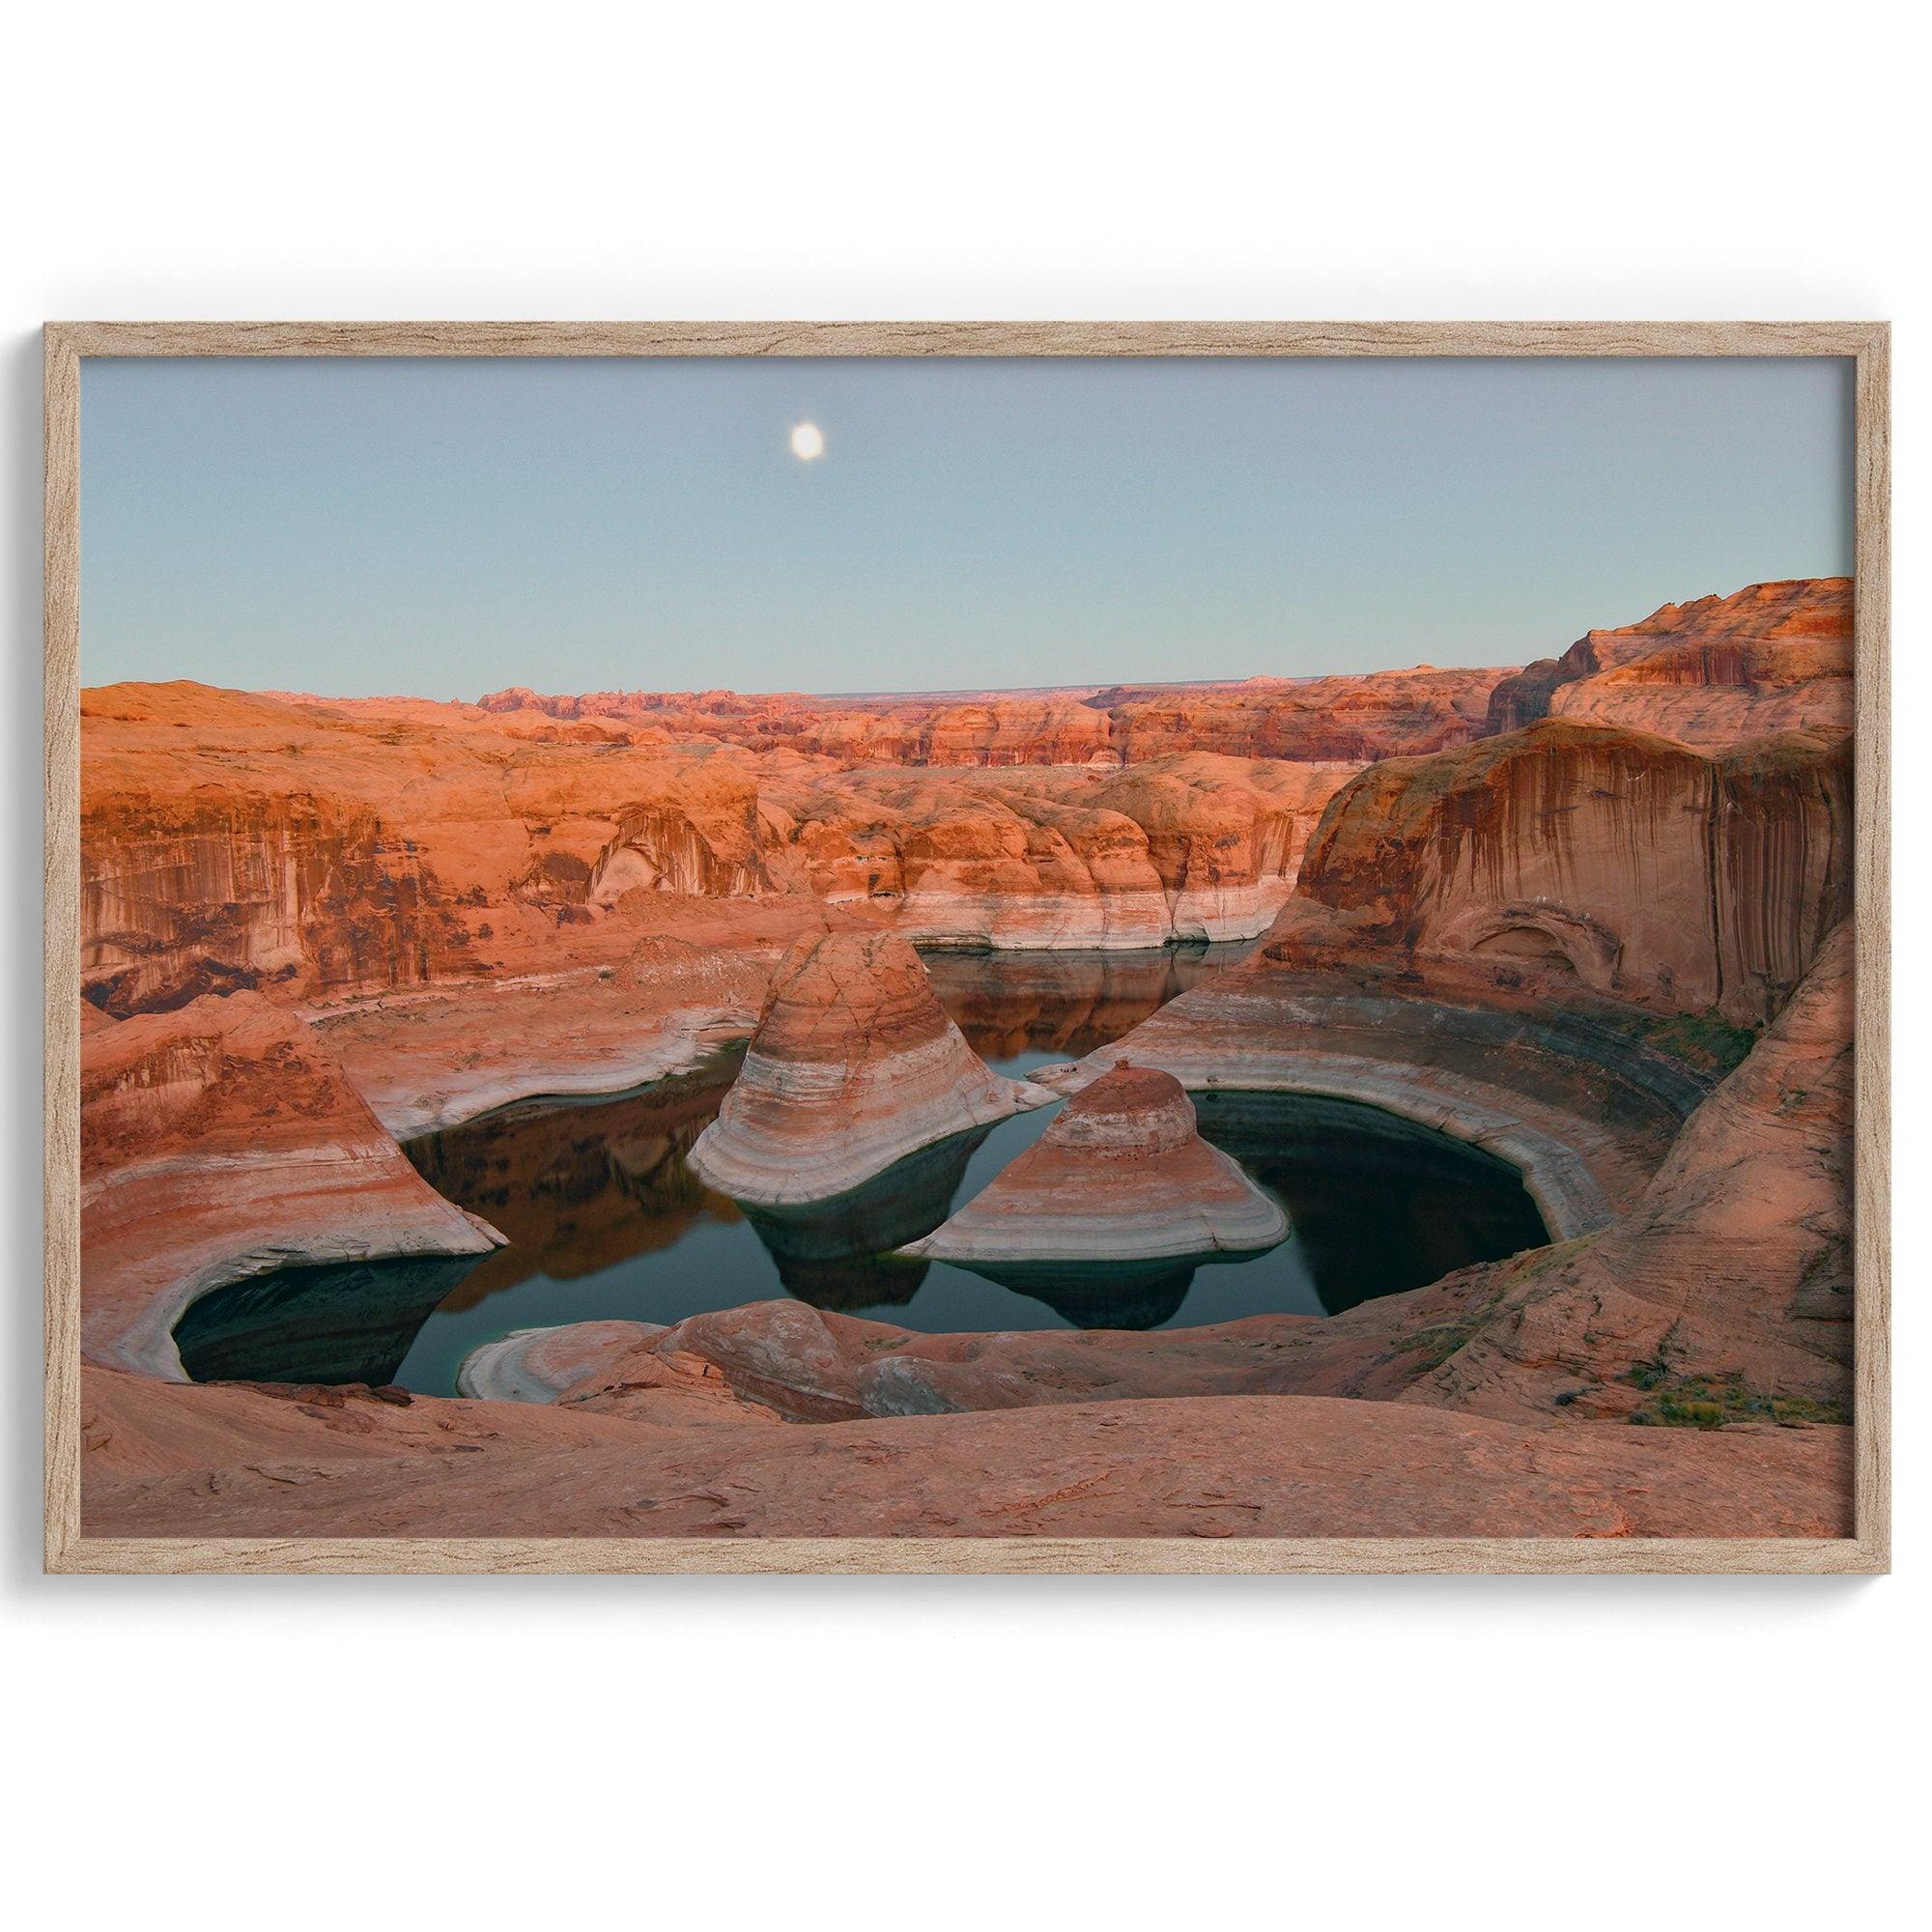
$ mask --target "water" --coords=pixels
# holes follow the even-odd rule
[[[512,1245],[478,1261],[397,1262],[287,1270],[204,1297],[176,1327],[185,1364],[195,1378],[393,1381],[421,1393],[449,1394],[465,1355],[513,1329],[612,1317],[663,1321],[783,1294],[928,1332],[1014,1328],[1189,1326],[1267,1312],[1331,1313],[1547,1240],[1517,1171],[1480,1151],[1370,1108],[1302,1096],[1217,1092],[1196,1096],[1202,1129],[1283,1204],[1293,1233],[1272,1252],[1236,1262],[1001,1271],[999,1281],[950,1264],[898,1261],[888,1251],[936,1227],[1046,1129],[1051,1106],[922,1151],[857,1192],[813,1209],[748,1212],[696,1180],[683,1157],[719,1107],[738,1065],[733,1052],[682,1078],[601,1101],[526,1103],[410,1145],[407,1152],[436,1188],[503,1231]],[[1009,1076],[1084,1054],[1122,1036],[1173,996],[1249,950],[1212,947],[1186,952],[1105,956],[942,954],[927,961],[939,995],[980,1055]]]

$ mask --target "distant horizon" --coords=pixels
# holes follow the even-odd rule
[[[83,367],[81,674],[86,685],[188,680],[240,691],[473,703],[492,691],[790,694],[831,701],[1489,668],[1558,655],[1581,635],[1756,582],[1851,575],[1851,365],[1833,358],[1267,359],[105,359]]]
[[[1264,673],[1208,678],[1111,678],[1041,685],[995,685],[907,687],[856,691],[812,691],[798,687],[754,688],[729,685],[602,687],[546,690],[528,684],[498,686],[471,696],[460,695],[447,697],[402,690],[346,694],[280,686],[211,686],[205,678],[127,678],[82,685],[83,691],[97,691],[114,685],[191,684],[270,698],[302,698],[329,702],[375,703],[389,701],[441,703],[478,707],[489,697],[519,688],[540,697],[640,696],[700,696],[720,691],[746,697],[806,697],[828,703],[879,701],[902,698],[970,698],[978,696],[1046,696],[1118,687],[1137,689],[1192,689],[1234,688],[1256,683],[1304,684],[1337,679],[1518,668],[1537,660],[1521,660],[1510,665],[1483,662],[1463,664],[1422,662],[1362,670]],[[1634,619],[1589,627],[1596,631],[1627,629],[1674,605],[1680,608],[1707,599],[1723,600],[1747,590],[1801,582],[1856,582],[1848,572],[1824,577],[1764,579],[1727,590],[1697,593],[1695,597],[1664,600]],[[1560,649],[1544,656],[1561,656]]]

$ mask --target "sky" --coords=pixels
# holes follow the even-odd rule
[[[1321,674],[1411,666],[1513,664],[1558,653],[1589,628],[1634,622],[1661,605],[1770,579],[1851,573],[1851,363],[1835,359],[89,359],[82,384],[82,672],[85,683],[187,678],[244,689],[473,698],[492,689],[905,691]],[[789,440],[804,422],[822,432],[823,454],[803,462]]]

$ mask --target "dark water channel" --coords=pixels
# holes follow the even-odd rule
[[[1304,1096],[1222,1092],[1195,1096],[1202,1129],[1284,1205],[1293,1234],[1270,1253],[1229,1263],[1003,1272],[1000,1281],[950,1264],[897,1261],[889,1251],[937,1226],[1046,1128],[1049,1107],[922,1151],[856,1192],[810,1210],[748,1211],[702,1186],[683,1157],[717,1110],[737,1069],[733,1052],[684,1077],[597,1102],[527,1102],[408,1145],[409,1155],[434,1187],[498,1227],[511,1245],[484,1258],[289,1269],[219,1291],[191,1306],[175,1330],[185,1365],[195,1379],[395,1382],[421,1393],[449,1394],[466,1354],[513,1329],[612,1317],[663,1321],[781,1294],[929,1332],[1069,1326],[1143,1328],[1196,1325],[1267,1312],[1332,1313],[1545,1241],[1543,1225],[1515,1169],[1460,1143],[1366,1107]],[[1130,955],[937,954],[928,962],[938,993],[973,1045],[997,1070],[1014,1075],[1103,1046],[1247,948]]]

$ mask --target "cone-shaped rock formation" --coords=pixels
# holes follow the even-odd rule
[[[895,935],[847,931],[800,940],[782,962],[737,1079],[715,1121],[697,1141],[687,1163],[708,1185],[740,1201],[761,1206],[785,1206],[826,1200],[859,1186],[905,1156],[943,1139],[985,1125],[1057,1097],[1045,1090],[996,1075],[980,1061],[941,1007],[913,948]]]
[[[1283,1211],[1227,1156],[1199,1137],[1193,1104],[1172,1074],[1122,1064],[1100,1077],[1068,1102],[1038,1141],[941,1228],[902,1252],[961,1263],[1104,1262],[1265,1250],[1284,1238],[1289,1229]]]

